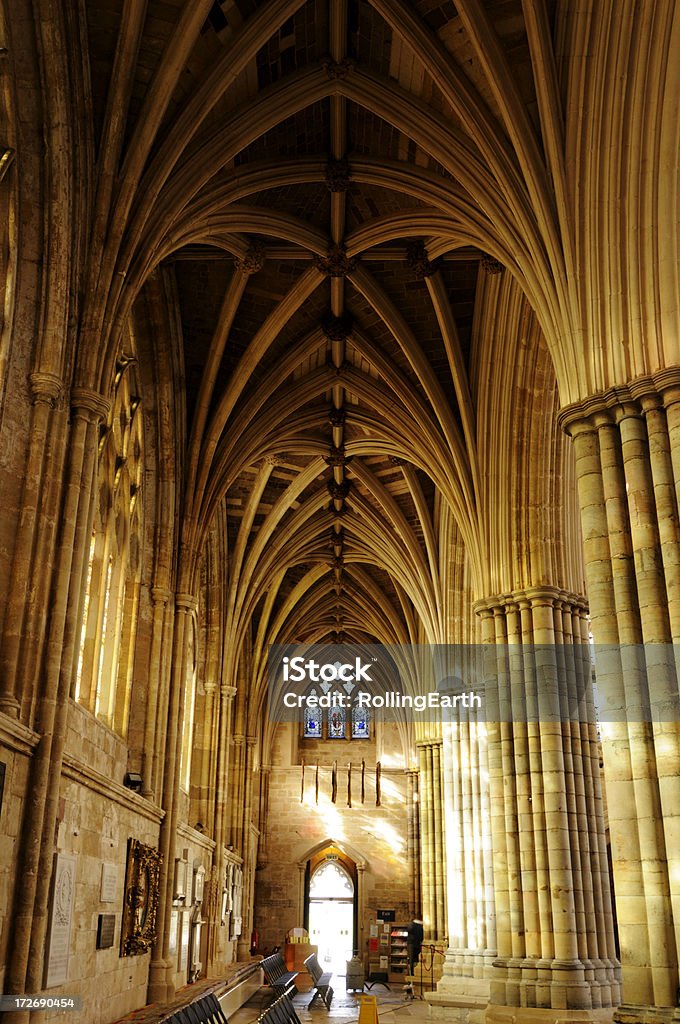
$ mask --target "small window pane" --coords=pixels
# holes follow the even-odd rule
[[[345,729],[346,717],[344,708],[334,708],[329,710],[328,717],[328,735],[329,739],[338,738],[345,739]]]
[[[321,739],[321,712],[317,709],[306,708],[304,712],[304,738],[312,738]]]
[[[370,738],[370,713],[368,708],[352,707],[352,739],[366,739]]]

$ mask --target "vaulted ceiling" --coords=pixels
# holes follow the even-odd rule
[[[554,145],[566,81],[559,52],[574,26],[568,5],[502,0],[196,0],[88,0],[80,55],[70,72],[81,84],[94,164],[90,271],[82,301],[84,347],[76,373],[105,380],[130,313],[154,335],[149,292],[160,277],[182,346],[187,428],[182,517],[187,590],[210,523],[226,507],[229,627],[237,639],[250,629],[260,643],[335,639],[443,642],[451,637],[451,591],[487,592],[521,540],[491,522],[500,503],[518,509],[530,490],[535,545],[509,585],[565,576],[572,536],[559,544],[553,510],[564,507],[570,484],[565,442],[555,439],[556,375],[567,381],[565,355],[551,341],[568,318]],[[510,463],[515,449],[529,466],[521,472]]]

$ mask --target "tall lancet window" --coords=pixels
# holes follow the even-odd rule
[[[127,730],[134,644],[141,566],[141,503],[139,498],[143,469],[143,446],[142,413],[135,383],[134,358],[129,349],[118,358],[110,416],[100,433],[98,476],[94,497],[93,528],[81,602],[82,622],[75,678],[75,697],[111,728],[124,736]]]

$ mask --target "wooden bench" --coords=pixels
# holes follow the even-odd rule
[[[277,996],[298,994],[295,984],[299,972],[289,971],[281,952],[270,955],[263,959],[260,964],[267,983]]]
[[[309,1003],[308,1010],[312,1007],[317,998],[320,997],[327,1009],[330,1009],[333,995],[333,990],[330,984],[332,973],[323,973],[316,954],[313,954],[303,961],[312,979],[315,989],[314,995]]]
[[[301,1024],[296,1012],[290,996],[284,994],[276,999],[258,1019],[258,1024]]]
[[[228,1020],[221,1008],[219,1002],[214,994],[211,993],[174,1012],[171,1017],[166,1020],[163,1024],[228,1024]]]

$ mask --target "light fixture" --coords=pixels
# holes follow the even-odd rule
[[[124,786],[129,789],[137,793],[141,792],[143,782],[143,778],[139,773],[133,772],[127,772],[124,777]]]

